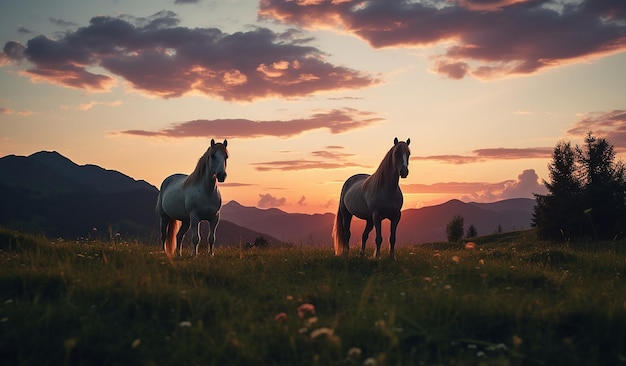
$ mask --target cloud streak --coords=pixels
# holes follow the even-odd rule
[[[259,17],[308,28],[330,28],[353,34],[369,43],[373,48],[398,47],[419,47],[444,46],[446,51],[432,57],[432,71],[452,79],[459,79],[469,76],[484,79],[535,73],[547,68],[578,62],[583,60],[626,51],[626,2],[619,0],[586,0],[575,2],[555,0],[454,0],[443,2],[426,0],[416,1],[394,0],[312,1],[261,0],[259,8]]]
[[[531,159],[544,159],[552,157],[553,148],[543,147],[535,148],[490,148],[473,150],[472,155],[442,155],[420,156],[412,156],[411,160],[430,161],[435,161],[450,164],[460,165],[473,163],[477,163],[495,160],[508,160]]]
[[[307,118],[278,121],[256,121],[245,119],[217,119],[211,120],[201,119],[172,124],[170,127],[155,131],[143,130],[128,130],[114,133],[118,135],[130,135],[152,137],[187,138],[192,137],[203,137],[209,135],[215,135],[230,138],[247,138],[276,137],[287,138],[318,129],[327,129],[332,135],[366,127],[384,120],[374,113],[347,108],[315,112]]]
[[[337,151],[343,148],[336,146],[327,146],[325,150],[314,151],[310,154],[317,159],[297,159],[260,162],[252,164],[257,171],[265,172],[266,171],[295,171],[319,169],[337,169],[357,167],[368,167],[348,161],[348,158],[354,155]]]
[[[457,195],[464,201],[471,201],[484,202],[515,198],[534,198],[534,193],[540,194],[544,194],[548,191],[540,181],[534,169],[527,169],[518,175],[517,179],[493,183],[487,182],[442,182],[428,185],[424,184],[403,184],[402,189],[404,193],[420,194],[436,194]]]
[[[179,19],[174,12],[162,11],[147,18],[99,16],[92,18],[88,26],[64,33],[58,40],[41,35],[29,39],[25,45],[12,41],[6,43],[0,56],[0,66],[26,61],[33,66],[21,73],[35,82],[46,82],[96,92],[110,91],[120,77],[141,93],[164,98],[174,98],[193,93],[228,101],[251,101],[263,98],[307,96],[318,92],[356,89],[374,85],[379,82],[374,76],[327,62],[323,52],[307,44],[312,40],[303,38],[294,29],[279,34],[265,28],[255,28],[246,32],[226,33],[216,28],[190,28],[179,26]],[[103,68],[110,74],[100,73]]]
[[[567,131],[568,135],[580,138],[584,138],[589,131],[593,132],[595,136],[600,136],[607,139],[615,147],[616,151],[622,152],[626,151],[626,110],[615,110],[608,112],[600,112],[590,113],[583,116]]]

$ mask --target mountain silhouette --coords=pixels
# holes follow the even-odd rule
[[[159,242],[158,218],[154,210],[159,189],[142,180],[136,180],[117,171],[104,169],[94,165],[78,165],[59,153],[42,151],[26,157],[11,155],[0,158],[0,225],[22,231],[42,233],[49,237],[107,239],[118,234],[123,239],[136,239],[155,244]],[[456,214],[464,217],[465,231],[472,224],[480,235],[489,234],[498,230],[509,231],[530,228],[535,199],[518,198],[491,203],[465,203],[455,199],[439,205],[403,211],[397,234],[397,246],[409,245],[446,240],[446,226]],[[330,213],[320,214],[288,213],[276,208],[264,209],[244,206],[235,201],[230,201],[223,205],[216,240],[216,246],[236,246],[251,242],[262,236],[272,245],[287,243],[295,245],[332,247],[332,231],[335,215]],[[351,245],[359,245],[361,234],[365,225],[364,221],[353,218]],[[383,245],[388,245],[389,221],[383,223]],[[370,249],[374,244],[374,231],[368,241]]]
[[[520,230],[530,227],[535,199],[518,198],[491,203],[465,203],[458,200],[451,200],[443,204],[415,209],[402,210],[402,216],[397,233],[397,246],[447,240],[446,227],[455,214],[464,217],[465,229],[472,225],[476,228],[479,235],[490,234],[499,230],[506,231]],[[232,221],[240,225],[275,237],[283,241],[295,244],[310,244],[322,246],[332,246],[332,231],[335,215],[330,213],[309,215],[305,214],[290,214],[275,208],[265,209],[243,206],[235,201],[230,201],[223,206],[221,216],[223,220]],[[353,217],[351,228],[351,245],[360,245],[360,239],[366,223],[362,220]],[[389,220],[383,220],[383,243],[388,246],[389,228]],[[368,242],[373,247],[375,232],[371,232]]]
[[[109,239],[113,237],[124,240],[136,239],[155,244],[159,242],[159,221],[154,209],[159,189],[142,180],[136,180],[117,171],[104,169],[94,165],[78,165],[57,152],[41,151],[27,157],[11,155],[0,158],[0,201],[2,205],[0,212],[0,225],[22,231],[40,233],[53,238],[60,237],[70,240],[83,238],[98,239]],[[263,234],[226,222],[221,222],[217,232],[216,245],[236,245],[252,242]],[[266,234],[265,239],[271,244],[281,242],[277,239]]]

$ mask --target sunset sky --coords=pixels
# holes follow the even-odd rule
[[[0,155],[28,155],[42,150],[57,151],[78,164],[95,164],[159,186],[163,179],[173,173],[190,173],[212,139],[229,141],[228,179],[220,187],[224,201],[235,200],[245,205],[307,213],[335,212],[342,183],[354,173],[372,173],[396,138],[411,139],[410,174],[401,183],[407,209],[437,204],[456,198],[466,201],[487,202],[544,193],[552,151],[559,139],[580,145],[588,130],[614,144],[619,158],[626,161],[626,0],[450,0],[444,1],[352,0],[98,0],[0,0]]]

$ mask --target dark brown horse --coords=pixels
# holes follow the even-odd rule
[[[401,210],[403,203],[403,196],[399,186],[399,177],[406,178],[409,172],[408,168],[410,152],[409,146],[410,138],[405,143],[395,138],[394,145],[385,156],[374,174],[356,174],[349,178],[344,184],[342,188],[338,210],[333,231],[335,254],[347,256],[349,251],[350,229],[351,219],[355,216],[366,221],[366,226],[362,236],[362,242],[361,255],[364,255],[367,238],[372,229],[376,228],[376,248],[374,256],[380,258],[380,247],[382,242],[381,223],[383,219],[389,219],[391,223],[390,228],[390,259],[395,259],[394,247],[396,239],[396,230],[401,217]]]

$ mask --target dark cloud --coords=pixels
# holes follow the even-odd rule
[[[21,25],[17,27],[17,32],[21,34],[29,34],[34,33],[31,30]]]
[[[283,206],[286,204],[286,198],[284,197],[280,197],[280,198],[273,196],[272,195],[268,193],[269,194],[259,194],[259,198],[260,198],[257,204],[257,207],[262,208],[269,208]]]
[[[49,20],[51,23],[64,28],[70,28],[75,27],[78,25],[77,24],[72,22],[57,18],[50,17]]]
[[[89,25],[67,33],[58,39],[51,39],[42,35],[32,38],[24,46],[16,42],[8,42],[2,55],[4,59],[17,60],[26,59],[34,66],[24,72],[36,81],[45,81],[71,87],[96,91],[107,91],[115,82],[113,75],[104,75],[91,70],[104,70],[127,81],[136,89],[151,95],[167,98],[179,97],[188,93],[196,93],[225,100],[250,101],[261,98],[304,96],[322,91],[355,89],[373,85],[379,82],[373,76],[326,62],[324,53],[314,47],[306,45],[312,40],[303,38],[299,32],[292,30],[279,34],[265,28],[256,28],[248,31],[229,34],[215,28],[188,28],[179,26],[179,19],[174,12],[163,11],[146,18],[99,16],[92,18]]]
[[[596,136],[605,138],[614,146],[616,151],[626,151],[626,110],[614,110],[609,112],[598,112],[586,114],[579,119],[572,128],[567,131],[567,135],[583,139],[590,130]]]
[[[412,156],[411,159],[416,160],[427,160],[459,165],[496,160],[540,159],[550,158],[554,149],[546,147],[541,147],[537,148],[496,148],[480,149],[474,150],[472,155],[442,155],[420,156]]]
[[[151,137],[168,137],[172,138],[201,137],[209,135],[217,135],[229,138],[255,138],[269,136],[286,138],[317,129],[327,129],[333,134],[343,133],[347,131],[366,127],[383,120],[373,113],[347,108],[316,112],[307,118],[284,121],[255,121],[244,119],[232,119],[196,120],[173,124],[167,128],[155,131],[137,130],[130,130],[118,132],[117,134],[133,135]]]
[[[333,28],[343,32],[350,32],[366,41],[374,48],[411,46],[420,47],[442,45],[447,48],[444,53],[433,57],[433,71],[454,79],[459,79],[469,75],[484,79],[519,74],[531,74],[546,68],[574,62],[591,57],[626,51],[626,2],[622,0],[586,0],[575,2],[556,0],[455,0],[448,1],[364,0],[342,1],[300,1],[262,0],[259,9],[259,17],[297,25],[307,28]]]

